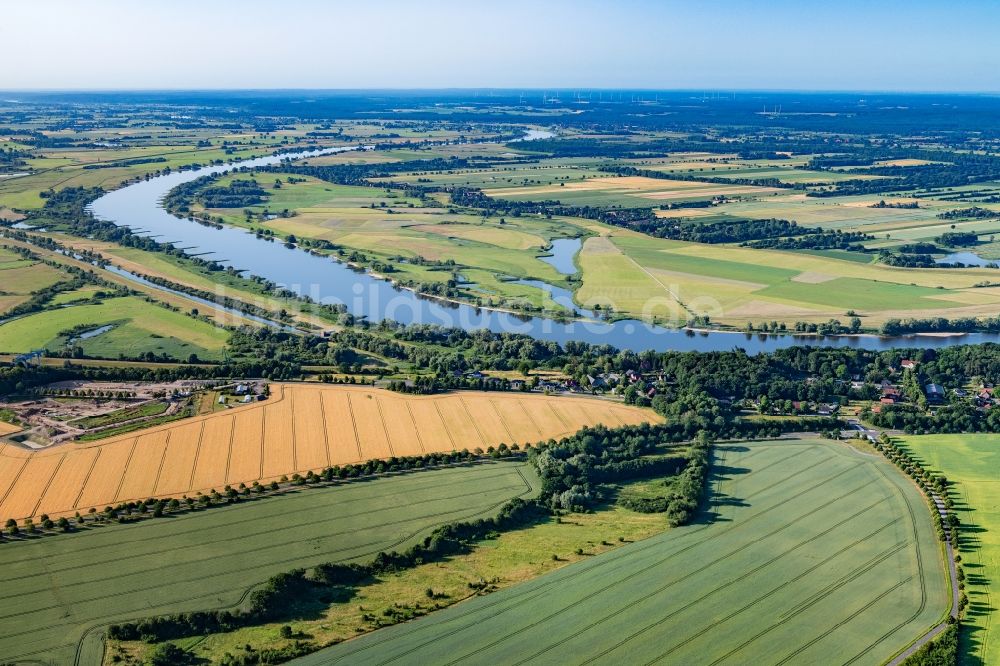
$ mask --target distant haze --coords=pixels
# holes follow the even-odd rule
[[[993,31],[1000,23],[1000,2],[969,0],[958,3],[912,1],[714,0],[710,2],[662,0],[434,1],[368,0],[364,2],[292,0],[35,0],[4,3],[0,89],[75,88],[425,88],[430,87],[720,89],[1000,91],[1000,54]]]

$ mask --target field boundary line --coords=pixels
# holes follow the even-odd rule
[[[200,457],[202,447],[204,432],[204,427],[202,427],[197,444],[194,459],[189,477],[189,482],[187,487],[187,491],[191,491],[194,486],[194,479]],[[231,423],[231,429],[234,427],[235,419],[234,417],[230,417]]]
[[[159,589],[182,583],[194,582],[204,577],[199,573],[196,577],[162,582],[149,586],[87,598],[75,603],[87,603]],[[302,543],[316,540],[316,535],[312,534],[302,538],[279,543],[267,543],[256,548],[240,551],[244,553],[256,553],[270,549],[283,548],[290,544]],[[24,612],[16,612],[0,615],[0,619],[9,619],[62,608],[62,605],[52,605],[47,607],[34,608]],[[454,500],[482,495],[482,490],[478,489],[473,492],[411,503],[411,505],[426,504],[441,501]],[[245,567],[236,573],[241,573],[256,568],[263,568],[305,559],[299,556],[282,560],[271,561],[257,566]],[[218,559],[217,554],[209,554],[200,558],[186,562],[184,566],[190,566]],[[62,586],[63,589],[98,583],[105,579],[94,579],[83,581],[75,581]],[[428,514],[420,518],[435,518],[463,511],[464,507]],[[158,571],[160,568],[148,568],[129,572],[128,576],[140,576]],[[323,535],[324,540],[356,532],[356,528]],[[35,594],[33,590],[6,596],[4,600],[16,599]],[[383,523],[378,527],[390,527],[412,521],[412,517],[393,522]],[[519,488],[519,485],[495,488],[496,493]],[[39,629],[35,627],[24,632],[6,634],[11,637],[23,635]],[[382,512],[385,508],[378,508],[358,515]],[[344,550],[371,545],[376,542],[341,549]],[[510,500],[504,500],[493,506],[499,506]],[[342,518],[335,515],[331,520]],[[523,477],[517,480],[524,483]],[[523,492],[513,497],[522,496]],[[226,539],[231,542],[237,539]],[[341,552],[336,550],[329,552]]]
[[[396,541],[386,545],[378,551],[368,551],[347,559],[352,560],[372,556],[387,549],[394,548],[416,537],[425,531],[431,530],[446,523],[439,522],[425,526],[418,530],[404,535]],[[91,632],[102,630],[108,623],[103,621],[122,617],[125,614],[120,614],[96,619],[100,624],[93,625],[88,629],[77,643],[77,655],[75,664],[79,666],[80,651],[84,640]],[[236,608],[243,604],[252,592],[262,584],[257,583],[244,589],[243,593],[235,603],[223,605],[209,610],[222,610]],[[466,521],[494,511],[509,501],[509,499],[494,504],[488,507],[460,517]],[[533,487],[524,478],[518,469],[519,474],[527,489],[515,497],[521,497],[533,491]],[[183,600],[177,603],[188,602],[207,597],[218,597],[218,592],[210,595],[201,595]],[[366,547],[373,544],[366,544],[358,547]],[[162,617],[162,614],[151,617]],[[37,654],[37,651],[30,654]]]
[[[452,489],[474,481],[481,484],[485,481],[489,481],[504,476],[507,472],[501,472],[496,474],[484,475],[480,478],[472,479],[461,479],[449,485]],[[258,523],[263,519],[268,519],[285,515],[285,510],[272,514],[268,514],[254,518],[236,520],[225,523],[229,526],[240,525],[246,523]],[[302,527],[311,523],[322,523],[327,521],[307,520],[302,522],[286,523],[282,528],[273,528],[267,532],[279,531]],[[147,544],[153,541],[176,538],[178,534],[167,534],[158,536],[132,540],[135,544]],[[217,531],[218,525],[212,525],[183,532],[184,536]],[[361,503],[370,503],[372,498],[355,498],[337,501],[338,505],[343,505]],[[49,568],[48,573],[59,573],[77,570],[80,566],[63,566],[59,569]],[[369,514],[371,510],[358,513],[346,514],[337,514],[336,519],[357,517]],[[10,565],[21,564],[34,561],[38,558],[29,557],[16,560],[12,560],[4,563]],[[91,551],[105,549],[105,544],[86,547],[75,552],[79,554]],[[133,553],[127,555],[106,560],[99,563],[105,564],[135,557]],[[190,546],[180,546],[173,548],[160,548],[154,553],[166,553],[187,548]],[[196,516],[203,515],[199,511],[177,516],[174,520],[183,520]],[[121,531],[142,527],[141,523],[131,525],[115,526],[114,529]],[[26,580],[43,574],[28,574],[8,579],[14,581]],[[397,490],[374,496],[374,499],[399,496]],[[102,536],[101,531],[77,534],[74,538],[80,538],[88,536]],[[206,544],[223,543],[229,539],[209,540],[200,540],[198,544]],[[266,532],[243,532],[241,537],[261,535]],[[415,492],[423,492],[427,487],[422,485],[410,490],[411,494]],[[304,494],[286,496],[287,499],[303,498]],[[459,471],[466,471],[459,467],[438,468]],[[429,500],[421,500],[413,503],[424,503]],[[434,481],[431,485],[439,485],[440,481]],[[219,508],[236,508],[231,506]],[[95,563],[91,560],[88,565]],[[31,542],[22,545],[28,546]]]
[[[320,407],[320,416],[323,426],[322,430],[324,443],[326,466],[331,468],[331,460],[329,444],[329,435],[327,425],[327,419],[325,409],[325,402],[324,397],[326,393],[325,391],[318,391],[318,399]]]
[[[520,399],[515,399],[516,404],[518,405],[529,421],[538,433],[538,439],[535,441],[542,441],[542,432],[534,418],[526,408],[522,400]]]
[[[59,461],[47,480],[42,486],[45,490],[40,495],[32,510],[32,516],[38,515],[38,510],[48,490],[52,487],[52,482],[55,478],[70,452],[66,452],[60,457]]]
[[[421,453],[426,453],[426,449],[424,445],[423,440],[420,434],[420,431],[416,424],[415,420],[412,413],[412,406],[409,401],[403,401],[407,408],[407,412],[412,426],[420,447]]]
[[[10,493],[15,486],[21,474],[32,458],[28,457],[23,459],[22,463],[14,477],[10,485],[4,493],[2,497],[0,497],[0,506],[2,506]]]
[[[267,410],[265,407],[262,411],[260,441],[260,450],[259,473],[258,478],[264,479],[263,471],[264,467],[265,441],[266,437],[266,428]],[[234,423],[234,429],[235,427],[235,421]]]
[[[364,461],[364,456],[361,447],[361,443],[358,431],[354,412],[353,403],[350,392],[347,392],[348,411],[350,415],[355,444],[357,449],[358,457],[357,461]]]
[[[230,423],[228,443],[226,467],[223,479],[225,484],[228,484],[229,476],[229,472],[231,467],[232,455],[232,451],[235,435],[235,417]],[[202,438],[204,437],[204,422],[199,436],[199,447]]]
[[[493,399],[488,399],[488,402],[493,410],[498,419],[512,443],[516,443],[516,442],[501,412]]]
[[[476,431],[480,441],[480,444],[484,447],[488,447],[487,441],[483,434],[477,421],[472,415],[463,396],[459,396],[459,403],[461,404],[466,415]]]
[[[138,436],[137,436],[132,439],[131,449],[125,465],[122,471],[118,486],[115,494],[112,500],[113,502],[117,502],[120,494],[133,457],[136,446],[137,446]]]
[[[898,483],[893,483],[896,491],[907,508],[917,549],[917,560],[921,586],[921,604],[917,611],[904,623],[899,624],[894,630],[884,635],[877,641],[854,657],[849,663],[855,661],[888,636],[916,619],[926,606],[927,596],[922,554],[920,546],[916,517],[913,507]],[[938,622],[914,639],[894,656],[888,663],[893,666],[900,663],[907,657],[944,630],[946,622]],[[945,564],[951,595],[949,601],[951,608],[951,616],[957,618],[958,610],[955,599],[959,595],[955,573],[954,555],[951,541],[945,540]],[[922,499],[929,500],[920,487],[911,479],[900,478],[902,471],[893,466],[897,481],[910,482]],[[877,470],[888,480],[889,476],[879,464]],[[926,507],[929,512],[930,507]]]
[[[386,440],[389,451],[391,457],[395,457],[395,452],[393,447],[391,438],[388,431],[385,420],[384,412],[382,408],[382,401],[376,396],[375,401],[379,416],[381,427]]]
[[[158,494],[157,489],[168,449],[171,437],[172,431],[167,431],[166,441],[164,443],[163,450],[161,453],[161,459],[159,463],[153,485],[153,495]]]
[[[82,483],[73,504],[73,509],[80,509],[79,503],[88,484],[91,476],[101,455],[104,450],[103,448],[99,448]]]
[[[291,437],[292,461],[292,470],[298,472],[299,468],[297,462],[297,443],[295,417],[295,401],[294,399],[295,391],[290,389],[288,392],[287,398],[289,402]]]
[[[435,399],[432,403],[439,418],[450,443],[453,451],[457,450],[455,442],[450,429],[447,425],[446,421],[441,411],[439,403]]]
[[[573,427],[566,422],[565,418],[561,415],[559,411],[555,409],[550,401],[544,401],[543,403],[552,413],[556,418],[557,421],[561,422],[564,427],[568,428]],[[619,425],[623,422],[619,419]]]

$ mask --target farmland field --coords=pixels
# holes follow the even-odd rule
[[[596,177],[563,184],[558,183],[514,188],[504,187],[483,190],[488,195],[516,201],[547,200],[557,200],[566,205],[597,205],[608,206],[617,205],[633,207],[656,206],[667,203],[710,199],[721,196],[732,197],[744,195],[764,196],[779,192],[777,189],[750,185],[733,185],[696,181],[659,179],[640,177]]]
[[[39,348],[59,351],[66,346],[68,339],[62,332],[78,327],[94,330],[107,326],[111,328],[91,338],[75,341],[90,356],[115,359],[121,354],[132,356],[147,352],[186,360],[193,353],[203,360],[219,359],[230,334],[224,329],[130,296],[110,299],[98,304],[79,304],[35,313],[0,325],[0,352],[23,352]]]
[[[94,442],[77,442],[34,452],[0,442],[0,518],[68,515],[127,501],[219,490],[227,484],[262,482],[330,466],[381,458],[495,446],[503,443],[520,445],[570,435],[585,426],[603,424],[612,427],[661,420],[654,412],[598,399],[557,398],[535,394],[466,392],[426,397],[404,396],[378,389],[316,385],[274,384],[272,398],[265,402],[175,422]]]
[[[531,278],[559,284],[564,280],[550,265],[537,259],[552,239],[580,234],[580,228],[565,220],[510,219],[488,218],[447,209],[433,201],[428,203],[390,189],[337,185],[314,178],[302,178],[279,173],[256,179],[267,198],[264,202],[242,208],[204,208],[199,204],[191,204],[197,214],[208,214],[215,220],[298,239],[312,239],[363,252],[393,266],[393,280],[446,283],[459,271],[466,271],[463,286],[471,298],[507,297],[506,306],[516,306],[514,301],[553,311],[562,310],[538,288],[511,284],[502,278]],[[239,176],[225,176],[212,185],[226,186]],[[424,262],[452,262],[447,267],[428,265]],[[295,214],[274,216],[279,211],[287,211]]]
[[[530,467],[522,463],[502,462],[423,472],[330,488],[320,488],[128,526],[95,527],[79,534],[4,545],[0,552],[0,596],[3,631],[0,640],[0,661],[68,664],[77,656],[80,664],[100,664],[101,638],[97,629],[112,622],[158,614],[231,606],[239,602],[249,588],[277,573],[331,561],[365,561],[381,550],[407,547],[439,524],[486,515],[513,497],[529,497],[538,491],[538,482]]]
[[[386,628],[293,662],[301,666],[342,663],[652,663],[882,663],[941,620],[950,605],[942,555],[926,504],[914,486],[884,460],[817,439],[719,446],[713,507],[717,519],[674,530],[571,565],[530,582],[461,604],[409,623]]]
[[[963,621],[962,648],[963,664],[993,664],[1000,658],[1000,647],[996,621],[996,600],[1000,578],[1000,460],[997,436],[985,434],[907,436],[900,443],[931,471],[943,474],[954,484],[951,491],[962,526],[959,533],[959,549],[966,574],[966,591],[970,604]]]
[[[610,306],[619,314],[685,321],[687,313],[711,316],[714,321],[736,325],[746,321],[823,321],[833,318],[844,319],[846,310],[855,310],[866,326],[875,328],[890,317],[948,316],[985,316],[994,313],[1000,304],[1000,289],[973,286],[992,279],[993,269],[902,269],[827,255],[683,242],[650,238],[617,230],[605,236],[586,239],[579,259],[584,281],[574,298],[585,307]]]

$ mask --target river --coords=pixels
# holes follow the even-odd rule
[[[1000,336],[987,334],[885,338],[874,336],[785,336],[723,332],[697,332],[655,326],[637,321],[598,322],[594,321],[559,322],[549,319],[523,316],[425,298],[331,259],[258,238],[244,229],[233,227],[216,228],[168,214],[162,207],[162,200],[173,187],[205,175],[218,174],[232,169],[276,164],[286,157],[296,159],[354,149],[346,147],[265,157],[230,164],[174,172],[120,188],[95,200],[89,208],[96,217],[129,228],[136,234],[154,238],[261,277],[320,302],[344,304],[351,313],[375,322],[387,318],[407,324],[417,323],[525,334],[541,339],[561,343],[579,341],[634,350],[724,351],[739,347],[752,354],[798,345],[811,345],[881,349],[904,347],[934,347],[1000,341]],[[564,251],[570,244],[554,245],[550,262],[563,272],[575,271],[571,255],[567,261]],[[550,134],[540,131],[530,134],[530,138],[544,138]]]

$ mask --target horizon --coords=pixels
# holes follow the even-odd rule
[[[612,9],[601,2],[557,0],[538,7],[524,0],[512,0],[500,7],[441,0],[416,6],[397,0],[377,0],[362,6],[291,0],[278,11],[261,0],[214,2],[132,3],[116,0],[82,3],[65,0],[44,0],[5,7],[9,26],[25,26],[5,36],[9,53],[26,55],[19,67],[0,72],[0,91],[332,90],[553,89],[870,92],[989,93],[1000,91],[1000,53],[968,28],[1000,22],[1000,5],[981,0],[950,7],[929,1],[870,3],[854,0],[835,4],[773,0],[766,9],[730,0],[703,6],[676,1],[624,0]]]
[[[599,92],[622,93],[626,92],[647,93],[734,95],[732,94],[784,94],[805,95],[828,94],[873,94],[898,96],[905,95],[976,96],[990,97],[1000,95],[1000,88],[993,90],[901,89],[873,89],[831,88],[827,89],[787,88],[699,88],[693,87],[673,88],[640,87],[560,86],[538,87],[519,86],[505,87],[403,87],[387,86],[362,88],[354,87],[134,87],[76,87],[0,88],[0,93],[220,93],[247,92],[276,93],[336,93],[340,94],[381,92],[408,93],[424,92],[429,93],[453,92],[462,93],[545,93],[549,92],[581,94]]]

